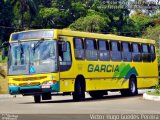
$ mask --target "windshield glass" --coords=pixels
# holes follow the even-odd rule
[[[54,40],[40,40],[38,41],[20,42],[16,43],[12,43],[11,45],[9,57],[9,65],[8,63],[9,71],[9,75],[26,74],[46,73],[49,72],[55,72],[57,71],[57,67],[56,46],[56,41]]]

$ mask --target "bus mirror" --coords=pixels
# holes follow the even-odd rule
[[[8,47],[10,44],[7,42],[3,42],[2,45],[3,48]]]
[[[6,56],[6,46],[7,48],[10,44],[7,42],[3,42],[2,45],[2,60],[4,60]]]
[[[67,50],[67,42],[63,41],[65,42],[62,42],[62,52],[66,52]]]
[[[6,56],[6,52],[5,48],[2,48],[2,60],[4,60]]]

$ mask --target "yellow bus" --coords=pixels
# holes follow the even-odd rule
[[[74,31],[62,29],[43,29],[41,30],[33,30],[18,32],[11,34],[9,43],[8,66],[9,93],[13,95],[17,94],[21,94],[25,96],[30,95],[34,96],[34,101],[37,103],[42,101],[40,100],[50,100],[53,92],[61,92],[65,94],[72,94],[73,100],[78,101],[85,99],[85,92],[88,92],[92,98],[100,98],[107,94],[108,91],[120,91],[122,95],[135,95],[139,93],[137,89],[150,88],[158,84],[158,68],[156,52],[155,45],[155,41],[153,40],[137,38],[120,36],[109,34],[101,34],[84,32]]]

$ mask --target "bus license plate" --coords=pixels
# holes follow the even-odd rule
[[[50,88],[50,85],[42,85],[41,87],[42,89],[49,88]]]

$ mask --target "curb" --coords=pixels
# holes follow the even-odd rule
[[[16,95],[4,94],[0,94],[0,99],[7,98],[15,98],[24,97],[21,95]]]
[[[155,101],[160,101],[160,96],[149,95],[146,93],[143,94],[143,99]]]
[[[9,94],[0,94],[0,98],[8,98],[13,97]]]

